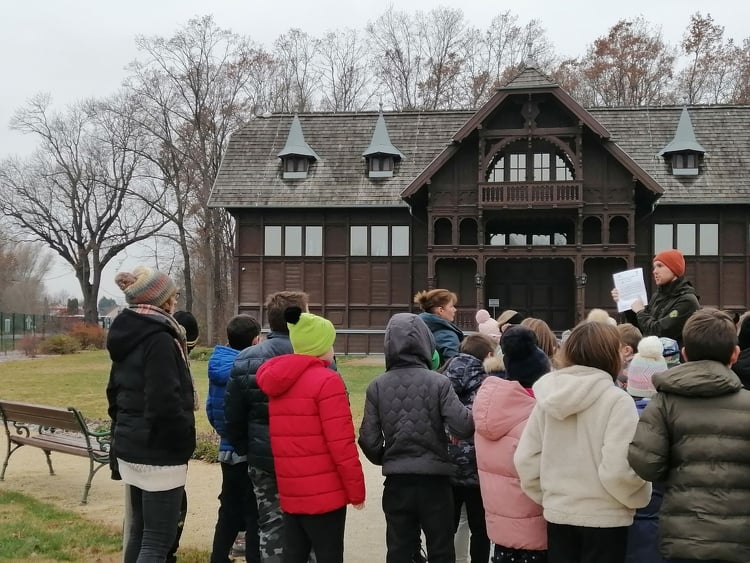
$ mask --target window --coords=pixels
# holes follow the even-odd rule
[[[719,254],[719,231],[718,224],[695,224],[682,223],[678,224],[660,224],[654,225],[654,254],[672,248],[676,248],[686,255],[715,256]]]
[[[533,155],[533,166],[534,164],[533,177],[534,181],[550,181],[550,154],[546,153],[537,153]]]
[[[373,256],[377,257],[394,256],[408,256],[410,248],[408,226],[350,226],[350,256]]]
[[[556,161],[555,168],[556,175],[555,176],[556,181],[570,181],[574,180],[573,174],[567,164],[565,160],[559,156],[555,156]]]
[[[264,251],[264,256],[303,256],[303,247],[305,256],[323,256],[322,231],[322,226],[265,226]]]
[[[526,154],[510,154],[509,181],[514,182],[522,182],[526,181]]]
[[[561,181],[574,181],[574,175],[572,171],[572,167],[564,157],[557,154],[553,152],[513,153],[506,155],[497,155],[496,159],[487,173],[487,182],[524,182],[528,180],[538,182]],[[527,170],[527,162],[532,167]]]
[[[488,176],[488,182],[503,182],[505,179],[505,159],[502,155],[499,159],[497,159]]]
[[[306,178],[309,165],[309,161],[306,157],[298,156],[291,156],[283,158],[283,179],[297,179]]]
[[[382,177],[389,177],[393,176],[394,164],[394,157],[389,155],[383,155],[379,156],[372,156],[368,157],[369,171],[369,177],[373,178]]]
[[[677,176],[697,176],[699,172],[697,154],[693,153],[676,153],[671,156],[672,170],[673,174]]]

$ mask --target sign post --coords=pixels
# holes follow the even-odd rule
[[[493,309],[492,310],[492,314],[493,318],[497,318],[496,312],[496,308],[500,306],[500,300],[497,298],[489,298],[488,301],[488,306]]]

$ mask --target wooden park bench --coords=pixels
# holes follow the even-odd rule
[[[89,458],[89,474],[85,485],[81,503],[86,504],[92,480],[99,469],[109,464],[109,452],[111,441],[110,431],[94,431],[89,428],[80,412],[73,407],[65,408],[0,400],[0,413],[5,429],[7,440],[7,453],[0,475],[0,482],[4,479],[10,456],[23,445],[38,447],[44,451],[50,474],[55,475],[50,455],[53,451]]]

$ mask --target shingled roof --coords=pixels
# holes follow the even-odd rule
[[[681,106],[649,108],[594,108],[587,110],[610,131],[612,140],[632,158],[653,178],[663,187],[665,192],[658,202],[662,204],[750,203],[750,181],[746,173],[750,168],[750,106],[690,106],[689,111],[695,133],[706,153],[701,162],[699,176],[673,176],[669,163],[658,154],[673,138],[682,113]]]
[[[314,148],[321,160],[311,164],[305,180],[284,180],[277,154],[286,141],[293,115],[277,115],[252,120],[233,134],[222,161],[209,202],[211,207],[242,208],[267,207],[305,207],[406,206],[399,193],[451,142],[451,137],[473,113],[465,112],[408,112],[387,114],[389,138],[405,157],[396,165],[393,177],[372,179],[367,176],[365,159],[361,154],[369,147],[379,112],[351,113],[315,113],[298,115],[307,143]]]
[[[209,202],[212,207],[241,208],[268,207],[320,207],[399,206],[405,205],[399,194],[450,144],[456,132],[475,115],[469,111],[386,113],[391,141],[406,157],[397,166],[393,177],[375,180],[368,177],[362,153],[369,145],[378,113],[320,113],[299,115],[308,142],[323,159],[311,165],[306,180],[284,180],[277,155],[285,143],[293,115],[279,115],[254,119],[234,133],[224,156]],[[693,177],[674,177],[670,165],[658,154],[674,136],[682,110],[681,106],[651,108],[592,108],[587,111],[610,132],[612,141],[665,189],[659,204],[750,203],[750,185],[746,172],[750,169],[750,106],[691,106],[689,110],[696,136],[707,152],[700,165],[700,175]]]

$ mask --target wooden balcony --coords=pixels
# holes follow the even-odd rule
[[[500,183],[479,183],[479,200],[481,205],[488,208],[535,208],[539,209],[560,208],[574,208],[583,206],[583,191],[581,182],[539,182],[517,183],[506,182]]]

